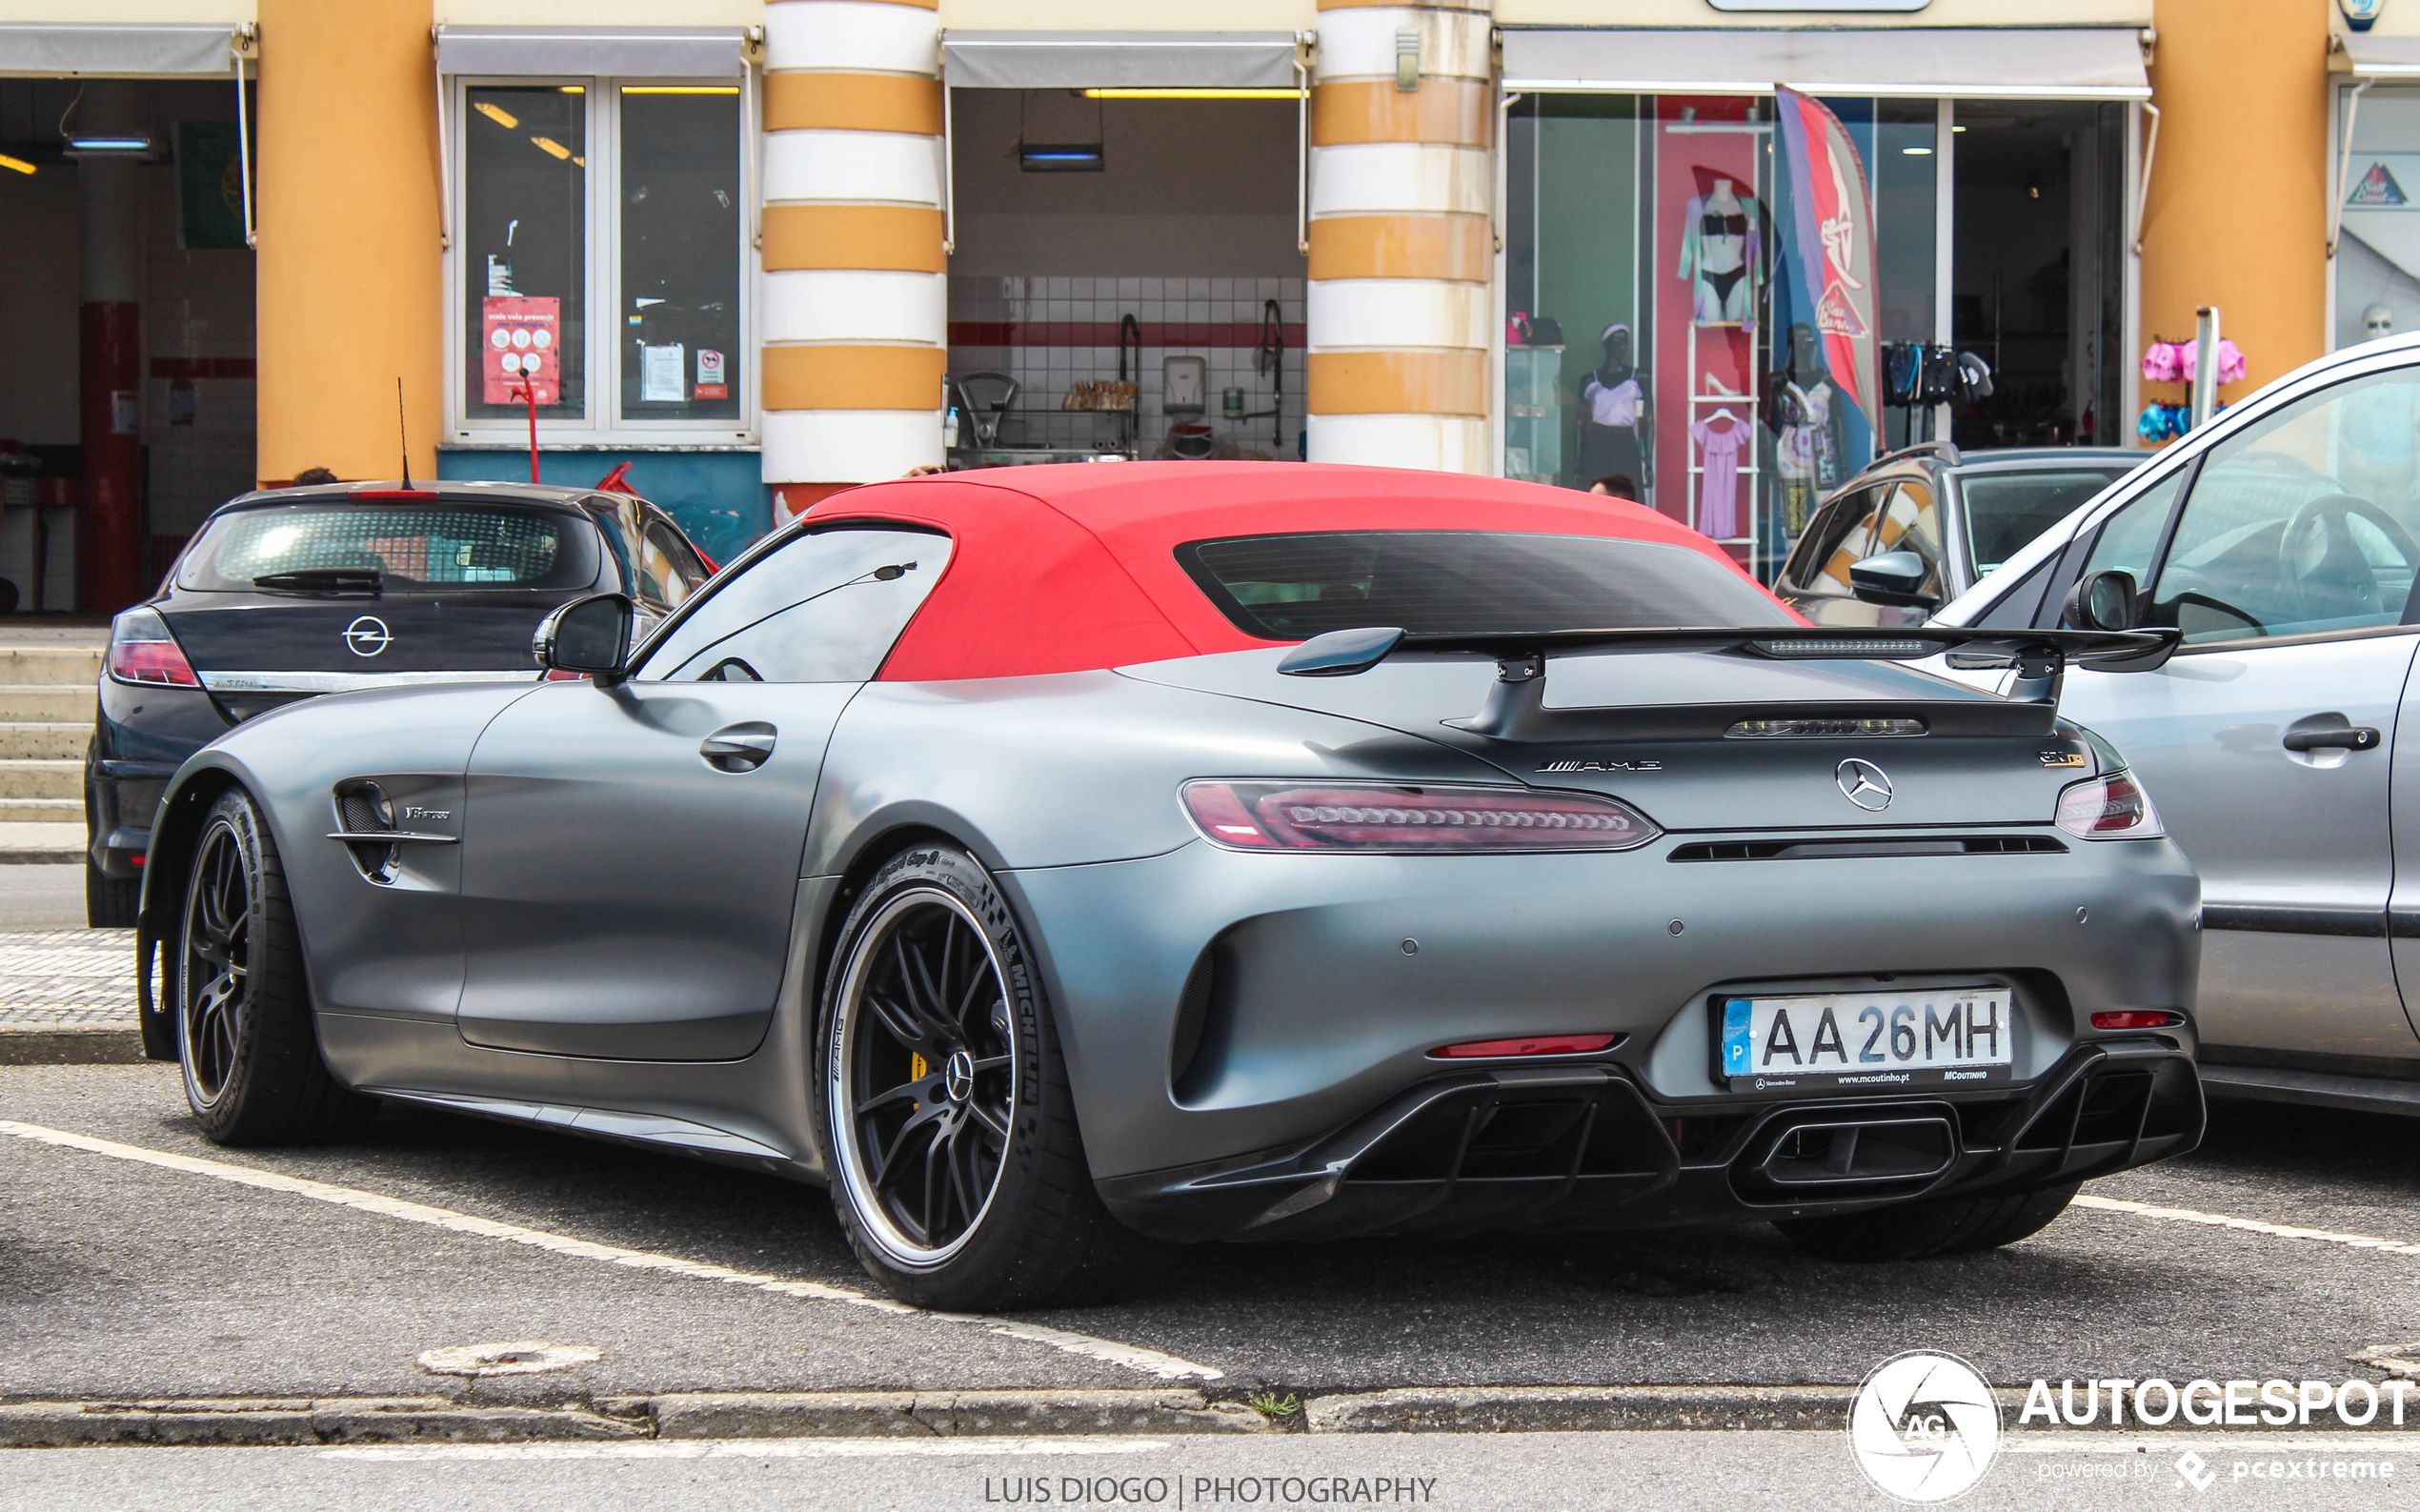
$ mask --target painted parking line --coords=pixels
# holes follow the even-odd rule
[[[939,1440],[832,1439],[658,1441],[360,1446],[322,1450],[319,1459],[401,1462],[864,1458],[1041,1457],[1127,1455],[1164,1450],[1170,1446],[1163,1441],[1097,1437],[1038,1438],[1008,1437],[967,1437]]]
[[[2154,1220],[2225,1228],[2281,1238],[2329,1243],[2395,1255],[2420,1255],[2420,1244],[2342,1232],[2271,1223],[2260,1220],[2080,1194],[2072,1200],[2074,1206]]]
[[[937,1321],[975,1325],[990,1333],[1018,1339],[1169,1381],[1222,1379],[1221,1371],[1160,1352],[1042,1325],[978,1315],[930,1311],[849,1288],[733,1269],[668,1255],[595,1242],[342,1186],[230,1163],[140,1147],[12,1120],[0,1119],[0,1133],[28,1140],[294,1196],[464,1234],[521,1244],[560,1255],[742,1286],[797,1299],[833,1301]]]

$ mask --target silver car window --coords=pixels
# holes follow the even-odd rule
[[[2400,623],[2420,565],[2420,478],[2414,469],[2415,433],[2420,433],[2420,370],[2405,369],[2354,379],[2288,406],[2213,447],[2194,481],[2152,592],[2151,621],[2184,630],[2187,642],[2228,641],[2340,631]]]
[[[757,559],[714,589],[649,655],[638,679],[796,682],[862,681],[872,678],[948,563],[953,542],[944,534],[901,529],[840,528],[805,534]]]

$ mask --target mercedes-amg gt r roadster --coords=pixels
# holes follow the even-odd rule
[[[533,648],[548,680],[347,692],[254,716],[188,760],[160,799],[141,905],[148,1052],[178,1060],[201,1128],[229,1144],[350,1135],[383,1099],[534,1123],[825,1182],[864,1265],[900,1299],[956,1309],[1041,1305],[1133,1280],[1161,1242],[1769,1220],[1818,1255],[1876,1260],[2009,1243],[2051,1221],[2084,1179],[2191,1149],[2204,1127],[2192,1026],[2199,884],[2116,750],[2057,713],[2063,668],[2156,666],[2175,632],[1812,629],[1700,536],[1643,508],[1525,484],[1377,469],[1210,463],[1041,468],[893,481],[838,494],[760,542],[633,645],[630,601],[598,594],[556,610]],[[1906,663],[2015,667],[2005,697]]]

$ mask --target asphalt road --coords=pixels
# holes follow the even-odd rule
[[[81,929],[86,925],[85,867],[77,864],[0,864],[0,932],[38,930]]]
[[[418,1111],[391,1110],[363,1143],[311,1152],[219,1151],[194,1135],[171,1066],[0,1067],[0,1119],[247,1170],[275,1172],[520,1226],[539,1238],[500,1238],[119,1157],[0,1137],[0,1398],[461,1393],[461,1381],[424,1375],[414,1360],[430,1347],[538,1338],[602,1350],[594,1365],[478,1385],[478,1401],[551,1400],[629,1392],[1155,1385],[1132,1366],[992,1328],[584,1255],[578,1240],[790,1280],[865,1288],[820,1193],[777,1180],[520,1128]],[[1315,1246],[1210,1246],[1182,1254],[1123,1303],[1040,1315],[1033,1320],[1221,1371],[1217,1387],[1314,1392],[1405,1385],[1852,1382],[1903,1348],[1953,1349],[2003,1383],[2045,1377],[2361,1377],[2351,1351],[2420,1339],[2420,1255],[2080,1205],[2040,1237],[2003,1251],[1946,1260],[1853,1268],[1805,1259],[1768,1229]],[[2420,1243],[2420,1122],[2223,1103],[2203,1153],[2093,1184],[2088,1194],[2229,1219]]]
[[[1050,1439],[1017,1441],[755,1441],[582,1446],[517,1445],[333,1449],[110,1449],[0,1452],[0,1501],[16,1507],[108,1507],[116,1512],[358,1507],[442,1512],[493,1504],[534,1512],[595,1512],[615,1507],[711,1506],[721,1512],[991,1512],[1006,1504],[1090,1512],[1223,1512],[1274,1506],[1460,1512],[1560,1512],[1582,1508],[1652,1508],[1659,1512],[1736,1512],[1744,1506],[1835,1511],[1899,1506],[1864,1482],[1835,1432],[1257,1437],[1242,1440]],[[2177,1462],[2188,1440],[2142,1450],[2129,1441],[2058,1440],[2009,1445],[1959,1508],[2095,1509],[2270,1506],[2349,1509],[2410,1507],[2420,1456],[2412,1435],[2355,1441],[2195,1440],[2204,1491],[2188,1490]],[[2270,1468],[2299,1464],[2297,1480],[2269,1482]]]

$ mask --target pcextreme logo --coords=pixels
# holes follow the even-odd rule
[[[1865,1476],[1882,1492],[1909,1504],[1946,1502],[1961,1495],[1982,1481],[1998,1450],[2001,1428],[1999,1410],[1988,1385],[1969,1363],[1939,1352],[1908,1351],[1886,1360],[1865,1378],[1852,1402],[1847,1427],[1852,1453]]]

